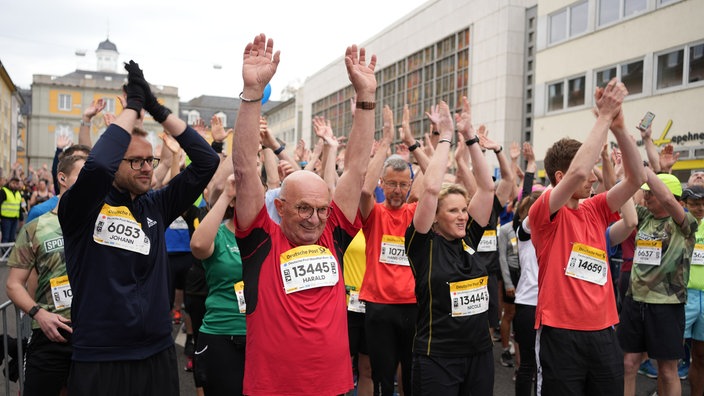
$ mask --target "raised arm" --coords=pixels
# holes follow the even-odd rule
[[[621,208],[621,219],[614,223],[609,229],[609,239],[611,246],[615,246],[621,243],[628,238],[638,224],[638,218],[633,199],[629,199]]]
[[[325,181],[332,196],[336,186],[338,176],[335,167],[335,159],[337,154],[338,142],[333,133],[331,122],[323,117],[314,117],[313,122],[315,134],[323,141],[322,178]]]
[[[462,112],[456,116],[457,125],[457,129],[464,139],[469,151],[472,164],[472,170],[476,187],[476,190],[470,201],[468,209],[469,215],[481,226],[486,226],[490,218],[494,194],[494,186],[491,177],[490,170],[479,145],[479,140],[472,125],[472,117],[470,104],[467,98],[463,96],[462,101]]]
[[[190,245],[193,256],[200,261],[209,258],[212,254],[214,250],[214,241],[219,227],[222,222],[227,209],[235,197],[235,180],[234,175],[230,175],[227,179],[225,188],[220,195],[217,200],[195,230],[191,238]],[[226,220],[231,222],[231,219]]]
[[[406,145],[418,164],[422,172],[424,172],[428,165],[430,158],[421,147],[421,143],[415,139],[410,127],[410,113],[407,105],[404,105],[401,128],[399,128],[400,140]]]
[[[423,178],[424,188],[424,193],[419,199],[417,208],[414,215],[413,222],[414,226],[419,233],[427,233],[431,228],[435,219],[436,211],[438,203],[438,196],[442,187],[444,176],[446,169],[446,163],[450,153],[452,136],[454,131],[454,124],[447,104],[442,100],[439,104],[439,121],[437,125],[440,135],[435,153],[431,159],[424,173],[425,177]]]
[[[370,160],[365,178],[360,201],[360,210],[362,219],[366,220],[375,205],[375,197],[374,192],[377,185],[383,169],[383,165],[387,157],[387,151],[393,138],[393,131],[394,125],[393,112],[389,106],[384,106],[382,111],[383,119],[382,137],[372,159]]]
[[[658,150],[654,143],[652,139],[652,129],[650,125],[645,130],[639,129],[643,143],[649,163],[652,168],[656,173],[660,171],[659,159],[659,155]]]
[[[349,78],[356,92],[356,110],[353,118],[352,127],[347,146],[345,161],[344,172],[340,178],[334,194],[334,200],[350,222],[354,221],[358,210],[361,193],[360,192],[363,185],[374,135],[374,118],[375,114],[372,103],[375,103],[377,83],[374,72],[376,65],[376,55],[367,60],[366,50],[354,45],[346,49],[345,63]]]
[[[495,193],[501,204],[502,205],[506,205],[513,197],[515,182],[515,174],[512,169],[510,163],[506,158],[503,151],[503,147],[489,138],[487,129],[484,129],[484,133],[478,133],[480,139],[480,143],[482,147],[488,150],[492,150],[495,154],[498,160],[501,178],[496,188]]]
[[[680,154],[679,152],[675,153],[672,144],[666,144],[662,149],[659,154],[659,159],[660,171],[666,173],[672,173],[672,168],[679,158]]]
[[[240,193],[235,206],[237,221],[237,228],[242,229],[248,229],[251,225],[264,204],[264,190],[257,171],[257,154],[260,140],[259,131],[259,120],[261,109],[261,99],[265,87],[274,75],[278,66],[280,58],[280,52],[273,52],[274,43],[272,39],[267,39],[263,33],[254,38],[253,42],[247,44],[243,56],[243,67],[242,71],[244,86],[241,96],[242,101],[235,125],[235,131],[233,139],[232,156],[236,184],[236,190]]]
[[[655,195],[660,203],[667,213],[678,225],[682,226],[686,215],[684,208],[679,203],[673,194],[661,179],[649,168],[644,168],[647,176],[647,183],[650,188],[651,193]]]
[[[268,123],[265,117],[260,117],[259,128],[260,128],[261,140],[262,145],[272,150],[276,157],[280,160],[286,161],[293,166],[296,171],[301,169],[298,162],[294,161],[287,152],[285,144],[280,144],[272,134],[268,127]]]
[[[621,111],[621,104],[627,93],[625,86],[614,78],[609,82],[605,88],[596,88],[595,97],[598,113],[598,117],[591,131],[576,153],[566,173],[559,177],[559,182],[550,195],[550,212],[554,213],[566,204],[577,190],[582,187],[592,173],[592,169],[598,156],[612,121]],[[617,210],[625,200],[612,210]]]
[[[613,120],[611,126],[611,130],[617,141],[621,154],[621,158],[624,174],[624,178],[607,192],[607,202],[611,210],[615,211],[622,207],[641,187],[646,180],[645,170],[643,164],[642,159],[636,145],[635,138],[629,134],[624,121],[623,113],[621,110]]]
[[[96,115],[106,107],[106,101],[102,98],[96,99],[98,100],[93,100],[89,106],[85,109],[82,116],[81,125],[79,129],[78,143],[90,147],[92,146],[91,138],[90,134],[91,130],[91,124],[92,118]]]

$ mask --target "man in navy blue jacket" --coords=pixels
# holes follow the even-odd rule
[[[59,207],[59,218],[64,234],[67,269],[73,295],[72,307],[73,357],[69,387],[70,395],[179,394],[177,361],[172,337],[171,310],[168,282],[168,263],[164,237],[165,228],[197,199],[214,173],[219,163],[219,157],[201,136],[157,101],[137,64],[131,62],[124,67],[129,71],[125,108],[95,144],[74,186],[62,196]],[[142,108],[148,111],[184,148],[192,163],[160,190],[150,191],[153,170],[159,164],[145,131],[137,126]]]

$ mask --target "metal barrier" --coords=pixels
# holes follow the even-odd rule
[[[0,243],[0,265],[4,265],[6,264],[13,247],[14,246],[14,242],[9,242],[11,243]]]
[[[9,300],[0,305],[0,316],[2,323],[3,367],[5,396],[10,396],[10,351],[8,339],[10,337],[8,325],[8,308],[13,307],[15,312],[14,317],[15,317],[16,341],[16,352],[15,359],[19,366],[17,383],[19,388],[19,395],[22,395],[24,382],[24,360],[23,339],[27,338],[31,331],[31,322],[26,315],[20,315],[21,311],[15,307],[11,300]]]

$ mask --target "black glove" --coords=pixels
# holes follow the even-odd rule
[[[129,84],[123,85],[123,89],[126,95],[127,102],[125,108],[132,109],[136,111],[139,118],[140,113],[144,106],[145,100],[145,96],[144,91],[141,86],[131,83],[127,83]]]
[[[144,77],[143,72],[137,63],[130,59],[130,63],[125,63],[125,68],[128,72],[128,82],[139,86],[143,89],[145,96],[144,109],[151,114],[156,121],[160,123],[164,122],[171,112],[169,109],[159,103],[153,94],[150,86]]]

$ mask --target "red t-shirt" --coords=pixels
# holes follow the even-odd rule
[[[405,204],[400,208],[395,210],[387,208],[383,203],[376,203],[363,225],[363,230],[366,241],[366,269],[360,293],[360,300],[384,304],[415,304],[415,281],[404,249],[404,237],[407,229],[413,219],[417,203]]]
[[[361,226],[360,216],[351,224],[333,201],[332,211],[317,245],[295,246],[288,241],[277,224],[272,221],[264,206],[249,229],[235,231],[242,258],[247,310],[247,325],[244,393],[250,395],[331,395],[344,394],[353,388],[352,372],[347,330],[346,292],[342,275],[341,259],[345,250]],[[300,272],[292,278],[309,279],[336,273],[337,282],[333,285],[293,291],[289,274],[293,274],[294,268],[307,274],[300,278]],[[303,265],[285,266],[304,257]],[[328,259],[315,259],[317,252]]]
[[[605,230],[609,224],[619,219],[618,213],[611,212],[606,201],[606,192],[581,202],[577,210],[566,207],[559,208],[551,220],[549,198],[553,190],[546,190],[531,208],[529,212],[529,221],[539,266],[538,289],[539,290],[535,324],[536,329],[541,325],[565,329],[590,331],[603,329],[619,323],[611,277],[608,273],[608,261],[606,261],[606,282],[602,285],[568,276],[566,272],[573,249],[578,243],[600,251],[606,253]]]

